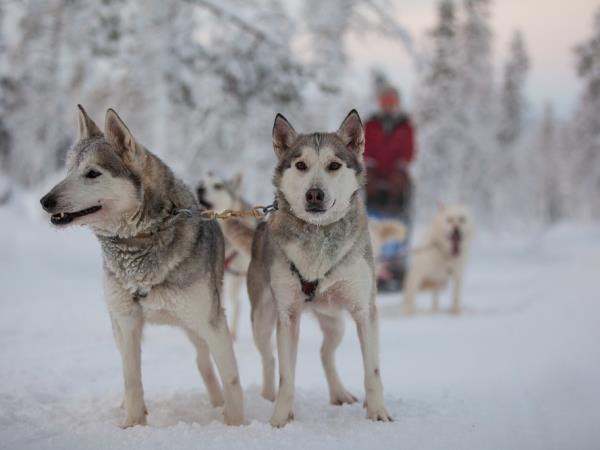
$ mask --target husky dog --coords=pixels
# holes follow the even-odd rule
[[[458,205],[448,206],[440,204],[435,219],[424,235],[420,245],[413,251],[405,286],[404,299],[404,308],[406,313],[410,314],[415,311],[415,299],[419,290],[431,290],[433,295],[433,310],[439,310],[439,294],[447,285],[451,278],[453,285],[453,291],[451,312],[459,315],[461,306],[460,299],[465,267],[468,257],[469,249],[473,231],[472,224],[464,207]]]
[[[240,249],[252,244],[252,257],[248,272],[248,293],[251,301],[253,336],[263,361],[263,381],[262,396],[276,402],[270,422],[274,427],[282,427],[293,419],[294,382],[301,313],[306,308],[315,313],[324,334],[321,357],[329,387],[330,403],[338,405],[355,402],[356,398],[345,389],[339,377],[333,357],[343,335],[343,310],[347,310],[355,320],[363,356],[367,415],[372,420],[391,421],[384,402],[378,352],[378,319],[375,301],[376,289],[373,256],[369,236],[367,216],[360,192],[364,184],[363,152],[364,148],[364,130],[358,114],[354,109],[347,116],[336,133],[298,134],[282,115],[276,115],[273,131],[273,144],[278,161],[273,178],[278,208],[254,232],[238,222],[226,221],[224,231]],[[276,396],[274,369],[275,360],[271,346],[271,335],[276,326],[279,368],[279,389]]]
[[[191,191],[177,179],[163,162],[139,143],[114,110],[107,110],[104,134],[79,105],[79,140],[70,152],[67,161],[68,176],[41,199],[42,206],[50,215],[51,223],[57,226],[72,224],[88,225],[99,239],[103,253],[104,289],[116,344],[121,354],[124,380],[124,428],[147,423],[141,376],[141,342],[144,323],[170,324],[182,327],[197,350],[197,365],[206,385],[211,403],[215,406],[224,405],[224,419],[227,424],[238,425],[243,422],[243,399],[232,342],[220,302],[223,268],[224,240],[219,226],[213,221],[202,221],[198,214],[183,214],[197,209],[197,204]],[[224,398],[210,359],[211,353],[219,371],[224,392]]]
[[[247,210],[251,208],[250,204],[241,197],[242,174],[236,174],[230,179],[224,179],[209,171],[198,185],[196,191],[200,204],[206,208],[220,211],[229,210]],[[232,310],[232,316],[230,324],[230,329],[233,339],[236,340],[239,329],[240,303],[240,295],[241,289],[246,280],[246,276],[250,259],[249,254],[239,251],[226,239],[225,244],[225,257],[224,261],[226,291],[231,298]],[[255,229],[257,220],[250,218],[244,221]]]

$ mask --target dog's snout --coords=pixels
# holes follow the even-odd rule
[[[322,203],[324,201],[325,197],[324,191],[318,188],[310,188],[306,193],[306,200],[308,204],[314,205],[318,205]]]
[[[48,194],[41,198],[40,202],[45,211],[49,211],[52,209],[56,207],[57,203],[56,197],[52,194]]]

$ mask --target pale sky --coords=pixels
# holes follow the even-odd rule
[[[530,103],[530,114],[538,115],[546,101],[553,101],[558,116],[564,118],[569,116],[574,106],[580,87],[575,73],[573,47],[591,37],[594,13],[600,8],[600,0],[494,0],[492,11],[492,23],[495,36],[494,52],[497,77],[501,76],[501,69],[511,35],[515,29],[521,30],[525,38],[531,62],[531,67],[526,90]],[[384,68],[392,79],[401,87],[409,107],[411,100],[410,95],[415,82],[414,68],[410,59],[400,44],[375,35],[349,36],[347,44],[355,68],[358,73],[357,83],[367,83],[370,66],[378,66]],[[436,23],[437,0],[396,0],[393,14],[399,22],[410,31],[418,44],[422,44],[426,31]]]

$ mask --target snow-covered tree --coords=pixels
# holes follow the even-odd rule
[[[574,157],[575,164],[573,176],[577,182],[577,193],[579,198],[589,200],[589,203],[585,202],[585,210],[580,212],[587,216],[600,217],[600,63],[600,9],[595,16],[592,36],[588,41],[578,46],[576,50],[577,62],[577,71],[583,85],[576,112],[572,131],[575,139],[577,153]]]
[[[538,174],[538,190],[539,202],[535,202],[539,205],[541,220],[546,224],[554,224],[565,217],[567,183],[570,176],[570,161],[565,156],[560,137],[560,130],[555,117],[554,108],[551,103],[546,103],[540,127],[538,132],[536,146]]]
[[[524,87],[529,66],[528,60],[523,39],[519,32],[515,32],[510,43],[508,58],[505,64],[499,100],[499,112],[496,126],[497,132],[496,137],[498,141],[491,144],[495,149],[495,159],[488,160],[491,165],[487,172],[490,180],[495,186],[490,195],[490,208],[496,211],[501,211],[527,203],[527,193],[532,193],[531,182],[531,176],[526,173],[520,174],[525,164],[529,170],[530,157],[532,152],[539,153],[537,144],[531,147],[520,139],[527,138],[524,128],[525,115],[527,106],[525,98]],[[520,209],[519,214],[527,213],[531,210],[526,207]],[[528,185],[523,187],[517,180]]]
[[[8,126],[7,121],[7,116],[10,110],[8,102],[9,102],[8,93],[11,88],[11,83],[8,72],[7,52],[8,46],[7,39],[5,35],[5,7],[0,3],[0,176],[6,173],[8,169],[9,156],[11,148],[11,131]]]
[[[445,0],[439,3],[437,24],[430,34],[432,49],[428,64],[421,71],[415,111],[418,132],[419,154],[416,170],[416,179],[418,196],[417,205],[430,205],[441,199],[449,199],[456,200],[459,190],[461,163],[467,137],[465,131],[466,118],[461,99],[460,62],[460,51],[458,37],[458,26],[455,5],[451,0]]]
[[[463,4],[465,17],[460,30],[460,54],[461,106],[465,112],[468,139],[461,160],[461,169],[457,174],[461,180],[460,198],[471,204],[474,209],[482,211],[488,208],[493,196],[493,162],[497,155],[497,150],[494,144],[495,138],[494,83],[492,56],[492,34],[490,20],[490,0],[464,0]]]
[[[503,147],[507,147],[511,145],[522,135],[524,124],[526,109],[526,102],[524,90],[524,86],[529,68],[529,59],[522,34],[517,30],[513,35],[510,45],[508,59],[504,68],[504,74],[500,96],[500,113],[499,122],[498,139]]]

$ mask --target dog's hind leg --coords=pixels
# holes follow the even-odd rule
[[[219,381],[215,373],[211,359],[209,349],[205,341],[192,331],[190,329],[185,331],[196,350],[197,356],[197,365],[206,387],[211,404],[215,407],[224,405],[223,395]]]
[[[146,409],[143,397],[143,388],[141,378],[141,343],[143,324],[141,309],[135,308],[127,315],[110,314],[113,323],[115,338],[121,354],[123,371],[125,392],[124,396],[125,418],[121,424],[122,428],[146,424]]]
[[[345,389],[339,377],[335,362],[335,352],[341,341],[344,333],[344,318],[340,315],[330,316],[316,313],[317,318],[324,335],[321,350],[321,359],[329,387],[330,399],[330,403],[334,405],[341,405],[345,403],[351,404],[357,401],[355,397]]]
[[[276,322],[276,314],[273,300],[269,297],[257,305],[252,311],[252,327],[254,342],[261,356],[263,369],[263,382],[261,395],[267,400],[274,401],[276,396],[275,381],[275,363],[274,352],[272,344],[272,337]]]
[[[432,311],[434,312],[438,312],[439,310],[439,290],[435,289],[432,292]]]
[[[410,269],[407,278],[404,289],[402,309],[404,314],[411,315],[415,313],[416,307],[416,297],[422,281],[420,277],[415,273],[414,274]]]
[[[199,328],[202,336],[206,341],[218,369],[223,387],[224,397],[224,420],[227,425],[240,425],[244,422],[243,399],[243,395],[240,383],[239,374],[233,348],[233,342],[227,326],[225,315],[221,312],[217,318],[215,323],[208,323]]]
[[[236,341],[239,331],[240,302],[240,295],[242,286],[244,281],[244,277],[237,275],[233,275],[229,274],[226,279],[227,281],[227,291],[231,300],[232,310],[232,314],[230,326],[230,330],[233,340]]]

